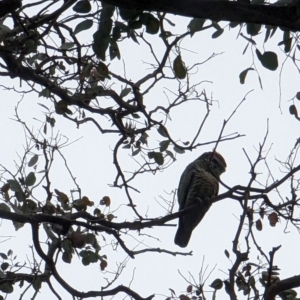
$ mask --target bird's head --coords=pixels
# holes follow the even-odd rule
[[[226,162],[222,155],[215,151],[216,152],[206,152],[201,155],[198,159],[201,159],[199,160],[204,161],[205,165],[204,168],[208,171],[210,171],[214,175],[219,178],[220,175],[226,171]]]

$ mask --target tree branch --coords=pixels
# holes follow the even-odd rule
[[[259,5],[253,4],[234,1],[213,0],[188,0],[184,1],[180,0],[154,0],[150,1],[130,0],[105,0],[106,3],[117,6],[123,7],[129,9],[143,10],[156,11],[177,14],[183,16],[207,19],[218,21],[227,21],[243,23],[253,23],[287,27],[292,30],[300,30],[300,21],[297,15],[297,9],[295,4],[285,5],[286,6],[266,5]]]

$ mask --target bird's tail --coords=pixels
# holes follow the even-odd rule
[[[174,243],[179,246],[183,248],[187,246],[189,242],[191,235],[192,231],[188,232],[181,227],[183,226],[179,226],[177,232],[175,236]]]

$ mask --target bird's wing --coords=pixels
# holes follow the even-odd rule
[[[186,168],[182,174],[180,179],[177,196],[178,196],[179,210],[181,210],[185,208],[186,200],[195,175],[195,164],[196,163],[192,162]]]

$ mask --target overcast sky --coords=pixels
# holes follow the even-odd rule
[[[212,29],[188,37],[180,44],[182,57],[187,67],[204,61],[214,53],[219,55],[199,66],[198,71],[190,78],[193,83],[204,81],[197,90],[204,90],[216,100],[211,109],[211,114],[197,142],[201,143],[217,139],[223,123],[247,94],[246,99],[225,128],[225,134],[239,133],[246,136],[219,145],[218,150],[227,161],[227,171],[222,176],[222,181],[229,186],[248,184],[250,167],[243,150],[254,160],[259,144],[263,142],[269,119],[269,133],[265,149],[270,150],[267,161],[275,179],[279,179],[285,174],[275,159],[285,161],[299,134],[298,121],[289,114],[290,101],[299,89],[299,77],[296,67],[292,65],[291,60],[287,60],[282,69],[281,89],[279,89],[279,73],[286,56],[277,45],[283,38],[280,31],[263,46],[264,33],[255,38],[259,50],[274,51],[279,54],[279,69],[274,72],[264,69],[249,47],[245,55],[241,55],[247,42],[238,35],[238,28],[229,30],[227,26],[222,36],[215,40],[211,39]],[[194,231],[186,252],[193,251],[193,256],[172,256],[167,254],[149,253],[139,255],[133,260],[129,258],[125,269],[115,285],[127,285],[144,297],[156,292],[161,299],[170,295],[169,288],[173,288],[179,295],[188,285],[177,271],[189,278],[189,271],[198,281],[198,274],[204,257],[204,267],[208,266],[208,271],[216,267],[208,280],[209,284],[216,278],[227,279],[227,271],[232,265],[223,252],[226,248],[231,254],[232,241],[238,224],[238,218],[242,211],[238,203],[229,198],[213,205],[201,223]],[[134,218],[124,191],[108,186],[114,182],[116,171],[112,163],[112,149],[118,136],[102,135],[91,123],[83,125],[79,129],[59,115],[54,115],[56,122],[55,131],[76,142],[62,150],[84,194],[97,204],[104,195],[109,195],[112,200],[111,209],[117,217],[116,222],[130,221]],[[140,213],[149,217],[158,217],[166,214],[161,197],[172,200],[170,193],[177,188],[180,176],[186,166],[203,152],[212,150],[213,144],[176,157],[177,161],[161,173],[139,175],[132,184],[141,192],[131,194]],[[286,225],[283,221],[271,229],[265,217],[263,231],[255,233],[257,240],[267,254],[274,246],[283,245],[276,255],[275,262],[281,269],[280,277],[291,276],[299,273],[299,260],[296,255],[299,243],[299,235],[291,225],[287,227],[288,234],[283,233]],[[14,172],[14,161],[18,161],[18,154],[22,156],[25,143],[24,132],[20,124],[13,120],[15,107],[22,95],[2,89],[0,117],[2,122],[0,133],[2,137],[1,164]],[[128,40],[120,43],[121,59],[111,62],[110,70],[123,76],[125,68],[127,78],[136,81],[150,71],[148,63],[154,63],[148,48]],[[194,102],[175,108],[167,125],[169,131],[174,140],[190,141],[197,130],[206,112],[204,103]],[[97,263],[84,268],[75,255],[71,265],[60,263],[58,269],[73,287],[81,291],[98,290],[107,284],[104,278],[112,278],[111,274],[101,272]],[[122,237],[130,248],[142,249],[148,246],[177,251],[183,251],[173,243],[176,227],[162,227],[143,231],[147,235],[141,236],[134,232]],[[13,248],[21,264],[32,260],[30,246],[32,242],[28,224],[16,233],[10,222],[3,221],[1,235],[4,241],[7,236],[12,237],[1,245],[1,253]],[[19,115],[36,133],[41,127],[45,111],[36,103],[41,103],[53,108],[50,101],[33,93],[25,95],[19,106]],[[172,99],[171,91],[178,88],[171,80],[163,82],[145,96],[145,103],[148,110],[158,105],[166,105],[168,100],[166,95]],[[51,173],[52,187],[67,193],[75,187],[64,166],[62,159],[58,156]],[[113,272],[127,257],[121,248],[114,252],[99,236],[100,245],[104,246],[100,253],[108,256],[108,272]],[[128,149],[123,149],[119,155],[123,171],[134,171],[139,167],[132,158]],[[191,19],[169,15],[168,18],[177,25],[171,29],[173,33],[183,33]],[[249,72],[245,84],[241,85],[239,81],[239,73],[250,66],[253,58],[262,81],[262,90],[256,72]],[[145,33],[160,58],[163,54],[162,43],[157,36],[151,37]],[[15,86],[18,90],[27,89],[24,81],[21,88],[19,81],[2,78],[1,85]],[[94,30],[89,30],[77,35],[83,43],[91,43]],[[261,183],[266,183],[267,170],[263,162],[258,169],[262,172],[258,177]],[[164,139],[153,131],[151,146]],[[50,297],[50,291],[45,287],[37,299]],[[281,190],[283,198],[290,197],[288,184]],[[42,202],[46,198],[41,186],[36,192]],[[279,201],[278,194],[270,193],[270,199],[275,202]],[[36,171],[42,170],[45,165],[41,160]],[[259,255],[252,245],[252,258]],[[66,295],[64,291],[59,294],[65,299],[72,299]],[[121,91],[121,85],[113,85],[117,92]],[[107,244],[112,238],[105,234]],[[115,297],[120,300],[124,295],[119,294]],[[17,299],[13,293],[8,299]],[[241,250],[245,250],[244,245],[241,240]],[[219,193],[226,192],[222,186]],[[227,23],[220,23],[222,27]]]

